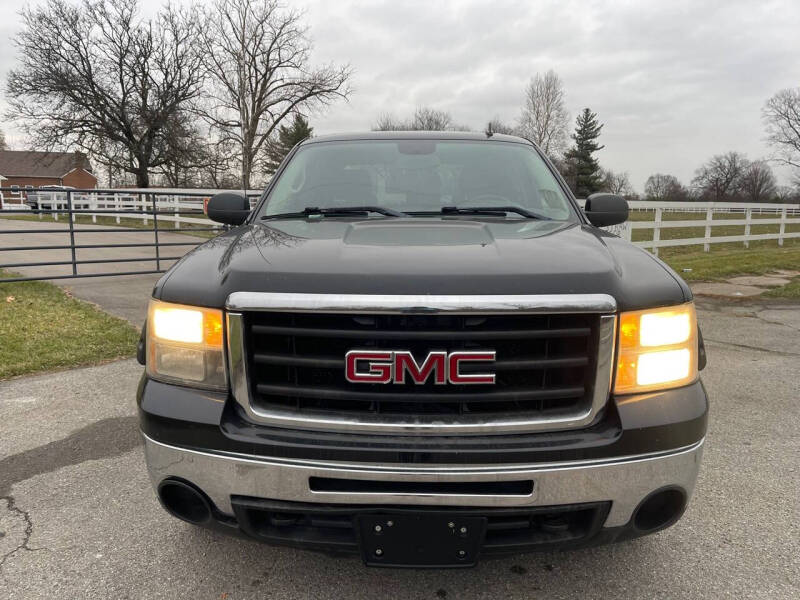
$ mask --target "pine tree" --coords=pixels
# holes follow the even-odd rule
[[[292,124],[288,126],[284,125],[280,125],[277,137],[270,140],[267,146],[266,153],[266,173],[273,174],[289,151],[298,143],[307,138],[312,137],[313,129],[305,118],[299,114],[295,114]]]
[[[578,198],[585,198],[592,194],[601,190],[603,186],[603,175],[598,162],[593,154],[602,149],[605,145],[598,145],[597,140],[604,125],[597,122],[597,114],[586,108],[576,117],[576,128],[571,137],[574,141],[574,146],[567,151],[565,155],[567,166],[567,172],[565,176],[573,191]]]

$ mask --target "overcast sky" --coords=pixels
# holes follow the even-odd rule
[[[563,78],[572,119],[584,107],[590,107],[605,125],[600,141],[607,146],[598,155],[603,167],[628,172],[636,189],[641,191],[647,176],[655,172],[672,173],[687,184],[697,166],[713,154],[737,149],[753,159],[768,155],[760,113],[765,100],[779,89],[800,86],[800,3],[796,0],[765,2],[754,0],[741,2],[723,1],[613,2],[506,0],[483,1],[439,0],[415,1],[397,0],[304,0],[290,3],[304,8],[315,44],[314,57],[317,62],[350,63],[355,71],[352,98],[310,118],[316,133],[366,130],[383,111],[406,117],[419,104],[450,111],[456,121],[480,130],[491,117],[513,122],[520,112],[525,84],[534,73],[552,68]],[[26,1],[0,0],[0,85],[5,89],[5,75],[15,62],[14,34],[21,24],[17,13]],[[26,148],[25,140],[8,124],[1,125],[14,148]],[[147,14],[157,10],[163,0],[141,0]],[[788,172],[778,171],[782,181],[788,182]]]

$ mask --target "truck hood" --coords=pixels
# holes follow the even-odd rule
[[[623,311],[684,302],[692,297],[687,285],[667,266],[648,253],[615,236],[587,225],[550,221],[515,220],[497,221],[439,217],[427,218],[348,220],[335,219],[270,221],[243,226],[204,243],[185,256],[157,284],[153,295],[167,301],[222,308],[228,295],[236,291],[356,294],[486,294],[490,295],[603,293],[612,295]]]

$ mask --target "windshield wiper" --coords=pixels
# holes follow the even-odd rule
[[[553,220],[549,217],[518,206],[502,206],[470,207],[444,206],[441,210],[442,215],[474,214],[495,215],[501,216],[510,213],[514,213],[530,219],[545,220]]]
[[[265,215],[261,217],[262,220],[275,219],[304,218],[311,216],[337,216],[366,215],[370,213],[376,213],[384,216],[399,217],[404,217],[409,216],[405,213],[384,207],[383,206],[369,206],[335,207],[324,208],[316,207],[307,207],[300,212],[275,214],[276,215]]]

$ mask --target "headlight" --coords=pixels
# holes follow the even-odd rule
[[[147,372],[153,379],[212,389],[226,389],[227,384],[223,351],[223,316],[220,310],[167,303],[152,299],[149,304],[147,324]]]
[[[624,394],[683,386],[694,381],[698,375],[698,348],[696,315],[693,303],[672,307],[622,313],[620,320],[619,341],[619,350],[614,391],[618,394]]]

